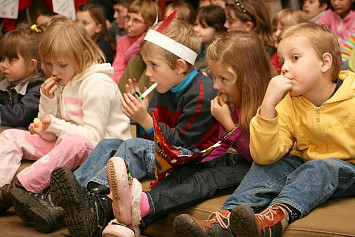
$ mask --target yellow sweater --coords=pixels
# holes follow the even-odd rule
[[[355,163],[355,73],[348,71],[342,71],[338,77],[344,82],[333,96],[318,107],[313,104],[302,96],[297,97],[293,97],[288,94],[279,103],[276,108],[278,115],[275,119],[266,119],[261,117],[258,110],[257,115],[251,120],[250,129],[250,146],[251,154],[255,162],[263,165],[275,162],[283,157],[290,151],[290,155],[298,155],[306,161],[310,160],[319,159],[336,158],[345,160],[351,163]]]

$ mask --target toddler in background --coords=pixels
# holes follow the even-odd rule
[[[269,7],[264,1],[260,0],[226,0],[226,5],[225,9],[226,21],[225,26],[228,31],[240,30],[243,31],[252,31],[260,36],[264,44],[266,51],[270,57],[270,60],[276,51],[273,40],[272,35],[271,15]]]
[[[198,56],[198,59],[195,64],[195,67],[199,69],[207,76],[212,79],[212,75],[210,70],[208,66],[207,58],[205,56],[208,46],[212,43],[214,39],[220,37],[226,30],[224,26],[226,19],[224,9],[219,6],[215,5],[208,5],[210,6],[205,6],[198,9],[196,18],[193,29],[194,29],[197,35],[201,41],[201,50]]]
[[[303,0],[302,6],[302,10],[306,13],[309,18],[311,22],[317,22],[319,18],[323,15],[324,11],[328,9],[328,0]]]
[[[69,19],[61,18],[56,19],[54,19],[46,30],[40,43],[39,50],[44,70],[50,77],[45,80],[41,87],[40,105],[38,114],[39,122],[30,124],[29,128],[30,132],[16,129],[9,129],[0,134],[0,172],[0,213],[6,211],[12,204],[10,197],[10,191],[15,191],[12,195],[18,205],[15,209],[25,221],[33,221],[36,209],[32,208],[25,209],[31,192],[40,192],[48,187],[52,170],[61,165],[73,170],[79,167],[85,160],[98,141],[105,138],[116,138],[124,140],[131,137],[129,126],[129,119],[121,112],[120,105],[121,94],[116,85],[110,77],[113,69],[109,63],[103,63],[104,57],[101,51],[80,24]],[[15,176],[22,159],[36,160],[33,164],[23,170]],[[35,227],[41,232],[48,232],[54,227],[39,224]],[[61,217],[65,216],[63,211]]]
[[[23,24],[19,26],[14,30],[7,33],[0,39],[0,54],[1,62],[0,69],[3,74],[3,80],[0,80],[0,132],[7,127],[18,127],[27,128],[29,125],[38,114],[40,93],[40,87],[44,80],[44,75],[41,68],[41,62],[39,54],[39,43],[42,37],[43,29],[34,25]]]
[[[273,30],[273,37],[275,44],[276,49],[277,47],[277,41],[278,37],[283,29],[288,26],[297,25],[295,24],[309,22],[309,18],[305,12],[304,11],[292,9],[288,8],[289,9],[283,9],[278,12],[273,18],[272,20]],[[272,59],[272,62],[276,69],[278,73],[279,75],[281,71],[281,66],[278,57],[277,53],[275,53]]]
[[[107,29],[105,12],[102,6],[98,4],[90,3],[86,3],[88,4],[83,4],[79,5],[76,14],[76,21],[82,24],[89,35],[103,52],[105,57],[106,62],[112,63],[114,56],[113,51],[109,42]]]
[[[112,76],[113,80],[117,83],[119,82],[126,69],[128,62],[133,55],[140,53],[140,43],[142,42],[146,32],[150,26],[152,26],[159,18],[160,13],[158,11],[159,8],[155,1],[149,0],[134,0],[129,7],[127,14],[125,18],[126,30],[126,35],[120,38],[117,44],[116,51],[116,55],[113,64],[114,69],[114,73]]]
[[[337,36],[339,43],[341,49],[350,35],[355,31],[355,0],[330,0],[331,4],[330,8],[321,16],[317,22],[319,24],[324,24],[328,26],[333,33]]]

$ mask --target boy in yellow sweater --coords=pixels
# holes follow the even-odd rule
[[[288,224],[307,215],[311,210],[330,199],[347,197],[355,195],[355,110],[355,73],[344,71],[339,73],[341,66],[341,55],[336,37],[327,27],[310,23],[304,23],[286,28],[278,38],[279,43],[278,54],[282,61],[281,75],[274,77],[270,82],[262,104],[255,117],[251,120],[250,131],[250,149],[254,162],[250,170],[234,193],[224,204],[223,209],[231,212],[226,218],[212,225],[208,225],[208,221],[200,221],[188,215],[179,215],[174,222],[176,236],[187,236],[187,233],[195,233],[195,236],[213,236],[219,228],[231,229],[236,236],[241,237],[248,236],[252,237],[261,236],[280,236]]]

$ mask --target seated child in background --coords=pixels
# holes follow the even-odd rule
[[[302,6],[302,10],[306,13],[309,18],[310,21],[313,22],[317,22],[318,19],[323,15],[324,11],[328,9],[328,1],[326,0],[303,0]]]
[[[157,90],[157,108],[155,113],[158,117],[154,124],[159,127],[159,131],[154,130],[152,117],[147,113],[148,98],[142,99],[131,94],[136,91],[140,92],[137,83],[130,82],[121,104],[122,110],[132,119],[140,123],[149,137],[154,138],[158,132],[163,135],[172,150],[176,150],[183,155],[183,159],[196,152],[202,151],[217,142],[218,123],[210,114],[211,100],[218,94],[213,88],[212,81],[196,70],[193,66],[194,61],[199,51],[200,43],[191,26],[178,20],[173,20],[167,31],[172,39],[178,42],[180,46],[186,46],[186,52],[180,57],[152,43],[148,42],[149,38],[144,41],[142,54],[147,64],[147,74],[151,80],[158,83]],[[133,176],[138,179],[155,176],[156,152],[158,148],[153,140],[138,138],[134,138],[124,141],[117,139],[106,139],[101,141],[87,158],[85,163],[74,172],[75,176],[70,170],[63,168],[55,170],[52,174],[52,198],[57,206],[63,207],[67,213],[65,221],[71,236],[88,236],[92,233],[101,234],[103,229],[112,218],[112,195],[107,196],[102,194],[109,193],[107,177],[105,166],[108,160],[113,156],[122,157],[126,161]],[[57,209],[48,204],[47,208],[51,210],[52,216],[47,219],[61,220],[54,215]],[[45,205],[33,196],[31,200],[37,200],[38,205]],[[160,43],[164,35],[157,33]],[[175,163],[180,165],[181,159]],[[164,44],[169,48],[170,44]],[[184,59],[187,54],[188,59]],[[84,186],[88,188],[79,187]]]
[[[325,26],[309,23],[303,23],[284,29],[279,38],[278,54],[283,63],[282,74],[273,78],[270,82],[262,104],[255,117],[251,120],[250,131],[250,149],[254,162],[250,170],[234,193],[225,203],[223,209],[230,211],[229,227],[237,237],[254,236],[281,236],[286,227],[291,223],[305,216],[316,207],[331,199],[354,196],[355,174],[355,137],[354,126],[355,112],[353,108],[355,104],[355,74],[348,71],[339,72],[341,67],[341,55],[336,36]],[[189,224],[185,222],[186,226],[197,229]]]
[[[0,132],[7,127],[20,127],[27,128],[33,120],[38,115],[40,92],[40,87],[44,80],[44,75],[41,68],[41,61],[39,55],[39,43],[42,37],[43,29],[34,25],[23,24],[18,26],[16,29],[5,34],[0,40],[0,55],[4,79],[0,81]]]
[[[106,18],[104,8],[98,4],[88,3],[79,5],[76,14],[76,21],[82,24],[89,35],[102,51],[104,54],[106,62],[108,62],[112,64],[114,56],[108,37],[108,33],[106,25]]]
[[[227,29],[227,31],[232,31],[236,30],[247,31],[247,32],[252,31],[260,36],[264,44],[266,51],[270,57],[271,60],[276,51],[273,40],[272,35],[271,15],[270,10],[268,5],[265,1],[259,0],[226,0],[226,5],[225,9],[226,21],[225,26]]]
[[[139,224],[141,230],[145,229],[149,224],[170,213],[190,207],[214,196],[219,194],[232,193],[234,188],[237,187],[249,169],[252,160],[249,150],[249,124],[250,120],[256,112],[261,103],[269,81],[276,73],[263,48],[261,40],[255,33],[238,31],[229,33],[214,41],[208,49],[207,56],[210,68],[213,73],[213,85],[219,94],[211,102],[211,113],[220,123],[219,135],[220,146],[216,148],[206,157],[201,162],[192,162],[176,167],[174,171],[162,180],[148,192],[142,192],[138,181],[134,178],[134,184],[130,185],[128,179],[118,179],[121,172],[126,170],[125,162],[120,158],[114,157],[108,161],[107,172],[111,191],[114,197],[113,202],[114,212],[117,222],[127,225],[135,230]],[[106,228],[117,231],[125,228],[112,225]],[[133,198],[131,203],[129,193],[122,194],[128,186]],[[249,71],[250,64],[261,65]],[[232,233],[220,232],[218,236],[225,236]],[[241,60],[234,59],[236,52]],[[136,196],[142,196],[136,201]],[[219,215],[218,217],[223,219],[223,215]],[[136,189],[140,190],[138,194]]]
[[[115,51],[119,38],[125,35],[126,34],[125,29],[125,21],[124,19],[127,14],[128,8],[132,1],[133,0],[113,0],[113,4],[114,14],[113,16],[115,20],[111,23],[111,27],[108,31],[109,38],[111,43],[111,46],[114,50]]]
[[[39,46],[39,51],[44,70],[49,76],[41,86],[41,93],[38,117],[41,121],[37,124],[33,123],[29,126],[30,132],[16,129],[8,129],[0,134],[0,164],[1,171],[0,186],[0,209],[1,213],[11,206],[10,193],[17,186],[21,192],[15,202],[27,203],[27,200],[20,199],[26,197],[27,191],[40,192],[49,186],[50,176],[53,169],[59,166],[64,166],[73,170],[79,167],[85,160],[98,141],[105,138],[113,138],[124,139],[131,138],[129,126],[129,120],[122,112],[120,108],[120,100],[122,96],[117,87],[110,77],[113,69],[109,63],[102,63],[104,59],[101,51],[88,35],[85,30],[79,23],[61,17],[52,21],[45,32]],[[36,160],[31,166],[24,169],[14,178],[15,173],[20,165],[22,159]],[[35,227],[45,232],[51,230],[39,225]],[[15,208],[16,212],[24,216],[25,214],[23,210]],[[35,215],[31,212],[26,214],[31,218]]]
[[[48,26],[50,19],[54,16],[58,15],[58,13],[48,11],[48,12],[39,13],[39,14],[36,19],[36,25],[39,25],[41,28],[45,30]]]
[[[208,66],[207,58],[205,56],[208,46],[212,43],[214,39],[220,37],[226,30],[224,26],[226,19],[224,9],[216,5],[211,5],[203,7],[198,9],[196,19],[194,25],[194,29],[197,35],[201,41],[201,50],[198,56],[198,59],[194,66],[199,69],[207,76],[212,79],[212,75]]]
[[[331,5],[329,9],[321,16],[317,22],[319,24],[324,24],[328,26],[333,33],[337,36],[339,43],[341,49],[349,36],[355,31],[355,1],[351,0],[341,0],[343,1],[335,0],[330,0]]]
[[[179,9],[178,10],[176,14],[176,19],[179,19],[191,25],[193,25],[195,20],[195,15],[196,13],[194,7],[187,1],[177,1],[169,4],[165,9],[163,15],[163,19],[166,19],[175,9]]]
[[[140,43],[142,42],[146,32],[150,26],[151,26],[157,21],[159,16],[158,7],[155,1],[147,0],[134,0],[129,7],[127,14],[125,18],[126,30],[126,35],[120,38],[117,43],[116,54],[113,64],[114,69],[114,73],[112,76],[113,80],[118,83],[125,71],[128,62],[133,55],[140,53]]]
[[[306,13],[300,10],[290,9],[282,9],[274,16],[272,20],[273,30],[273,37],[275,44],[276,49],[277,47],[277,40],[280,33],[285,27],[295,25],[299,23],[304,23],[309,22],[309,18]],[[278,74],[280,74],[281,70],[281,66],[278,57],[277,53],[275,53],[272,59],[272,62],[276,69]]]

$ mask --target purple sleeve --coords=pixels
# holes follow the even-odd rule
[[[220,141],[221,145],[213,150],[210,155],[203,159],[202,162],[206,162],[224,155],[228,150],[229,148],[233,148],[246,160],[251,163],[252,163],[253,160],[250,153],[249,146],[249,138],[245,136],[240,126],[234,128],[231,133],[227,133],[222,125],[220,124],[219,132],[219,136],[218,137]],[[238,115],[237,111],[231,115],[234,122],[238,122]]]

